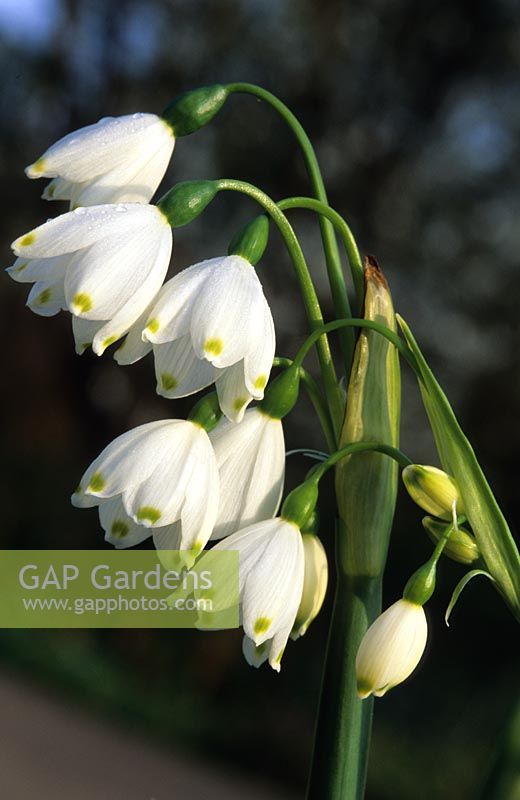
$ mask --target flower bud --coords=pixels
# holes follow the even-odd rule
[[[452,559],[460,563],[469,565],[480,559],[480,552],[475,537],[463,528],[459,528],[452,530],[451,534],[444,547],[443,553]],[[434,518],[428,516],[423,518],[422,523],[431,540],[435,543],[439,542],[444,536],[447,530],[450,525],[442,522]]]
[[[420,660],[424,651],[427,639],[427,620],[422,606],[402,598],[391,606],[377,618],[367,631],[361,642],[356,659],[357,692],[362,700],[372,694],[378,697],[383,696],[387,691],[403,681],[414,671]]]
[[[178,183],[171,189],[158,201],[157,206],[167,219],[172,228],[181,227],[189,223],[201,214],[209,203],[213,200],[218,190],[217,182],[212,181],[190,181]]]
[[[320,540],[315,534],[302,534],[305,562],[303,592],[295,621],[290,637],[295,640],[304,634],[321,609],[326,593],[328,581],[328,566],[326,552]]]
[[[465,512],[456,482],[445,472],[435,467],[412,464],[406,467],[402,474],[403,481],[410,496],[415,503],[430,514],[445,520],[451,520],[453,515],[453,504],[456,503],[456,512],[459,516]]]
[[[226,100],[228,95],[226,88],[221,85],[217,84],[212,86],[202,87],[189,91],[176,97],[167,107],[161,116],[168,124],[177,138],[194,132],[208,123],[222,107]]]
[[[238,255],[244,258],[253,265],[257,264],[264,252],[268,242],[269,232],[269,221],[267,217],[262,214],[249,223],[234,237],[229,246],[228,251],[228,255]]]

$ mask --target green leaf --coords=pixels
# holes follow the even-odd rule
[[[398,316],[399,324],[406,340],[416,359],[419,375],[419,385],[424,405],[429,418],[443,468],[456,480],[464,505],[465,513],[474,533],[482,557],[499,590],[516,617],[520,620],[520,555],[503,514],[493,494],[469,441],[463,432],[445,395],[430,369],[406,322]]]

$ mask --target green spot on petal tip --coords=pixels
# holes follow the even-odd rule
[[[95,472],[92,476],[87,488],[88,491],[96,493],[102,491],[106,484],[105,480],[100,472]]]
[[[111,533],[116,537],[122,539],[127,535],[129,531],[129,527],[127,523],[122,520],[114,520],[111,527]]]
[[[213,356],[217,356],[221,354],[223,350],[224,346],[222,339],[218,338],[208,338],[204,344],[204,351],[208,354]]]
[[[265,387],[267,383],[267,377],[264,373],[255,379],[254,383],[254,387],[259,390],[263,390]]]
[[[161,373],[160,380],[162,388],[166,390],[172,390],[176,388],[178,384],[177,380],[176,380],[172,374],[168,373]]]
[[[267,631],[271,625],[272,621],[270,618],[264,617],[260,617],[256,619],[253,627],[254,633],[258,635],[267,632]]]
[[[23,236],[19,241],[19,245],[23,247],[26,247],[31,245],[35,242],[36,238],[36,237],[35,233],[31,232]]]
[[[162,514],[160,510],[154,507],[150,506],[143,506],[138,509],[136,517],[139,522],[148,522],[154,525],[160,519]]]
[[[44,290],[37,296],[36,301],[36,305],[43,305],[47,304],[50,300],[52,296],[52,291],[48,288]]]
[[[91,310],[93,306],[92,299],[89,294],[83,293],[77,293],[74,297],[72,301],[72,305],[77,312],[81,313],[85,313]]]

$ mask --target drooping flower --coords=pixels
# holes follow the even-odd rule
[[[279,672],[281,659],[295,620],[302,594],[304,574],[304,554],[301,534],[298,526],[280,517],[254,524],[223,539],[211,550],[239,551],[239,589],[241,617],[245,635],[259,649],[266,644],[268,662],[272,668]],[[245,654],[248,658],[248,646],[246,642]]]
[[[77,348],[80,352],[91,344],[98,356],[111,344],[124,335],[149,306],[162,284],[168,268],[172,247],[172,231],[166,219],[154,205],[122,204],[79,208],[49,221],[15,240],[12,247],[18,258],[8,272],[18,282],[35,282],[27,301],[30,308],[37,313],[45,315],[57,314],[60,309],[68,309],[75,317],[73,328]]]
[[[214,448],[220,475],[220,500],[217,520],[211,539],[220,539],[238,530],[274,516],[278,510],[283,489],[285,466],[285,445],[281,420],[272,418],[259,407],[246,410],[243,421],[238,425],[223,418],[209,435]]]
[[[275,350],[275,337],[272,316],[254,268],[244,257],[232,255],[207,260],[184,270],[165,284],[143,332],[143,338],[153,344],[158,393],[169,398],[181,397],[194,393],[215,382],[222,410],[229,419],[239,423],[251,399],[261,399],[269,377]]]
[[[201,551],[211,534],[218,509],[219,483],[218,470],[213,450],[206,431],[197,422],[181,420],[163,420],[142,425],[123,434],[110,443],[87,469],[72,499],[73,504],[79,507],[99,506],[100,519],[109,541],[119,546],[130,546],[141,541],[153,532],[157,548]]]
[[[380,615],[372,624],[365,634],[359,648],[356,660],[357,689],[360,697],[365,698],[372,694],[378,697],[383,696],[387,691],[405,680],[416,668],[423,654],[427,639],[427,621],[422,605],[401,598]]]
[[[50,200],[70,200],[71,207],[127,202],[148,203],[162,180],[172,154],[175,142],[173,131],[166,121],[154,114],[138,113],[117,117],[109,117],[70,133],[51,146],[39,159],[25,169],[29,178],[53,178],[44,191],[43,198]]]

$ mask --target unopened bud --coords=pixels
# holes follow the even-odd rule
[[[453,508],[455,503],[457,515],[465,514],[463,504],[456,482],[447,473],[435,467],[414,464],[406,467],[402,474],[403,481],[412,500],[424,510],[430,514],[441,519],[450,520],[453,516]]]
[[[295,640],[304,634],[321,609],[326,593],[328,582],[328,563],[324,547],[318,537],[313,534],[302,534],[305,561],[303,590],[300,604],[291,634],[291,638]]]
[[[460,563],[469,565],[478,560],[480,556],[479,549],[475,537],[462,527],[458,527],[457,529],[453,529],[444,547],[443,553],[452,559]],[[452,525],[440,521],[431,517],[424,517],[422,523],[431,540],[435,543],[439,542],[445,535],[448,529]]]

